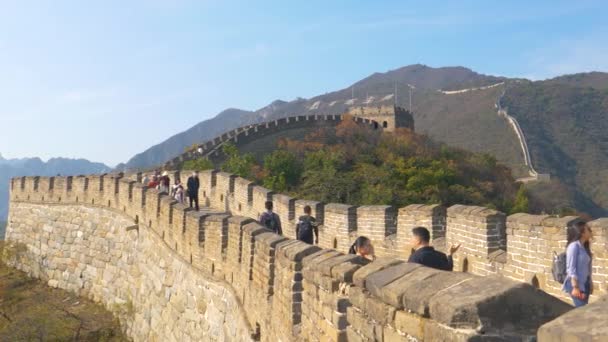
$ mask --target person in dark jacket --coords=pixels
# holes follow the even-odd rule
[[[296,238],[301,241],[305,242],[309,244],[318,244],[318,238],[319,234],[318,229],[318,225],[315,217],[311,216],[311,207],[308,205],[306,205],[303,210],[304,210],[304,215],[300,216],[296,225]]]
[[[443,253],[435,250],[430,244],[430,233],[427,228],[421,227],[412,228],[412,244],[415,251],[408,260],[408,262],[420,264],[429,267],[441,270],[449,271],[453,271],[453,263],[452,254],[456,252],[459,249],[460,245],[450,247],[449,256]]]
[[[192,174],[188,179],[187,182],[187,192],[189,199],[189,205],[191,209],[193,206],[193,202],[195,205],[195,210],[198,211],[199,209],[199,201],[198,196],[200,185],[199,177],[198,176],[198,172],[194,171]]]
[[[266,201],[265,204],[266,211],[260,215],[259,222],[263,225],[268,229],[279,235],[282,235],[282,230],[280,218],[277,214],[273,212],[273,201]]]

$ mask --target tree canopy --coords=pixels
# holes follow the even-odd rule
[[[354,205],[388,205],[403,206],[414,203],[427,203],[479,205],[501,210],[508,213],[527,210],[527,195],[525,189],[516,185],[509,169],[498,163],[494,157],[486,154],[476,154],[437,143],[408,129],[398,129],[391,134],[360,125],[351,120],[343,120],[337,127],[320,129],[301,140],[281,139],[276,149],[265,156],[263,162],[257,162],[251,154],[241,154],[234,145],[226,144],[223,149],[226,159],[221,169],[255,181],[260,184],[275,191],[288,194],[295,197],[326,202],[348,203]]]

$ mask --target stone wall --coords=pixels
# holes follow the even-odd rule
[[[535,335],[537,328],[569,310],[570,306],[527,284],[495,276],[485,278],[469,273],[439,271],[405,263],[392,255],[404,256],[398,249],[408,247],[398,230],[411,228],[415,217],[432,227],[437,240],[451,227],[445,227],[445,211],[437,207],[414,206],[397,211],[389,207],[356,207],[305,202],[278,195],[228,174],[211,171],[201,174],[201,199],[211,207],[195,212],[159,193],[118,175],[65,178],[25,177],[11,180],[11,205],[7,240],[17,252],[12,264],[51,284],[102,302],[119,316],[129,335],[138,341],[235,340],[288,341],[292,340],[353,341],[383,341],[442,340],[446,341],[522,339]],[[335,240],[314,246],[290,239],[298,212],[305,204],[312,204],[314,213],[324,224],[320,236],[332,234]],[[378,242],[389,241],[400,248],[378,250],[389,256],[370,262],[343,252],[360,229]],[[265,199],[273,200],[281,215],[287,236],[274,235],[253,220],[262,211]],[[325,245],[339,241],[338,251]]]
[[[378,124],[378,127],[380,127],[387,131],[392,132],[397,128],[406,128],[414,130],[414,120],[411,112],[403,108],[392,105],[382,105],[378,106],[360,106],[350,107],[346,113],[355,117],[369,119]]]
[[[233,181],[244,186],[236,186],[225,194],[227,201],[222,202],[205,195],[214,193],[214,188],[201,189],[201,195],[209,206],[228,211],[234,214],[248,216],[255,219],[264,211],[264,201],[271,200],[282,221],[284,233],[288,238],[295,238],[295,224],[299,216],[303,214],[303,205],[310,204],[314,214],[321,223],[319,245],[324,248],[333,248],[345,254],[357,236],[366,236],[372,240],[377,256],[388,256],[406,259],[412,253],[409,243],[412,228],[416,226],[429,227],[434,244],[443,249],[453,244],[460,244],[461,248],[455,256],[455,270],[484,276],[500,274],[515,280],[526,282],[565,300],[570,300],[561,290],[561,285],[552,280],[551,269],[554,252],[559,253],[565,249],[566,225],[576,217],[557,218],[540,215],[518,214],[508,216],[496,210],[475,206],[455,205],[449,208],[436,205],[411,205],[397,210],[389,206],[354,206],[334,203],[326,204],[292,198],[284,195],[274,194],[269,190],[238,177]],[[594,254],[593,278],[596,292],[592,300],[608,293],[608,218],[590,222],[595,237],[592,247]],[[205,184],[215,183],[232,176],[214,171],[201,172],[201,178],[214,180]]]
[[[207,158],[213,161],[221,160],[223,154],[221,149],[224,144],[229,142],[235,144],[238,148],[248,152],[255,152],[259,150],[265,151],[276,146],[276,140],[281,136],[288,135],[289,131],[299,131],[298,135],[302,135],[303,129],[317,130],[322,127],[332,127],[337,125],[344,119],[344,115],[302,115],[298,116],[292,116],[258,124],[241,127],[223,134],[200,145],[195,149],[184,153],[172,159],[164,165],[168,168],[176,168],[184,162],[190,160],[198,158]],[[353,120],[358,124],[371,126],[377,128],[379,127],[377,123],[367,118],[354,117]],[[260,146],[254,146],[257,142]]]
[[[136,225],[133,219],[114,209],[86,205],[12,202],[10,212],[10,229],[6,239],[11,243],[18,243],[28,248],[18,254],[18,258],[13,260],[13,265],[35,277],[47,281],[49,286],[63,288],[101,303],[118,316],[128,335],[136,341],[236,340],[241,341],[250,340],[252,333],[238,300],[231,288],[192,266],[190,262],[179,255],[155,232],[143,224]]]

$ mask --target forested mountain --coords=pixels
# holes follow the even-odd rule
[[[464,67],[433,68],[417,64],[382,73],[376,73],[343,89],[307,99],[299,98],[290,102],[278,100],[259,110],[249,111],[230,109],[137,155],[120,168],[141,168],[159,165],[182,152],[192,144],[204,142],[226,131],[248,124],[261,122],[292,115],[313,114],[340,114],[353,105],[376,105],[393,103],[413,110],[417,132],[426,134],[435,140],[474,152],[489,153],[511,168],[516,178],[528,175],[517,136],[507,121],[497,114],[496,102],[504,91],[502,105],[519,121],[529,146],[533,163],[539,172],[552,174],[554,181],[548,184],[530,186],[538,197],[535,202],[539,211],[550,210],[540,203],[545,196],[557,206],[570,206],[594,216],[608,215],[608,184],[606,174],[608,160],[606,136],[608,74],[596,72],[562,76],[549,80],[532,82],[527,80],[482,75]]]
[[[393,103],[395,90],[397,88],[397,101],[405,105],[408,94],[407,84],[412,84],[420,90],[435,92],[435,89],[454,89],[460,87],[481,86],[493,84],[504,79],[491,76],[482,75],[462,67],[431,68],[423,65],[412,65],[383,73],[376,73],[358,82],[347,88],[308,99],[299,98],[289,102],[278,100],[256,111],[247,111],[236,109],[227,109],[213,118],[202,122],[183,132],[179,133],[135,156],[118,168],[132,168],[149,167],[158,165],[183,152],[185,147],[208,140],[222,133],[247,124],[262,122],[282,117],[308,113],[331,114],[341,114],[351,105],[346,102],[354,98],[353,104],[360,104],[370,99],[370,104]]]

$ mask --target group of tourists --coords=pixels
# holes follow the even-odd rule
[[[588,303],[589,297],[593,290],[591,275],[592,271],[592,254],[590,248],[590,241],[592,237],[591,228],[583,221],[576,221],[567,228],[567,247],[566,252],[562,254],[563,264],[562,269],[554,272],[563,272],[563,276],[557,280],[563,283],[563,290],[570,294],[576,307],[582,306]],[[453,271],[453,255],[460,248],[460,244],[450,246],[447,255],[434,249],[430,244],[430,231],[424,227],[414,227],[412,231],[411,244],[414,250],[407,262],[415,263],[440,270]],[[299,217],[296,226],[296,239],[309,244],[318,244],[319,235],[318,224],[315,218],[311,214],[311,207],[307,205],[303,208],[304,214]],[[369,260],[375,260],[374,248],[371,240],[364,236],[360,236],[354,241],[349,250],[349,254],[355,254]],[[267,228],[282,236],[282,228],[279,216],[273,212],[273,202],[267,201],[265,205],[266,211],[260,215],[259,221]]]
[[[192,172],[187,181],[185,190],[179,178],[176,178],[173,185],[171,186],[171,180],[167,171],[165,171],[161,174],[157,169],[150,177],[146,174],[142,175],[142,184],[149,188],[153,188],[168,194],[177,201],[182,204],[185,204],[186,195],[189,199],[189,207],[199,211],[199,205],[198,194],[200,186],[200,180],[199,182],[198,172]]]
[[[424,227],[414,227],[412,231],[411,245],[414,251],[409,257],[408,262],[422,265],[428,267],[446,271],[453,271],[453,259],[452,255],[460,248],[460,244],[451,246],[448,255],[434,249],[430,244],[430,233],[428,229]],[[354,242],[350,248],[348,253],[358,255],[369,260],[375,260],[374,249],[370,239],[364,236],[359,236]]]
[[[409,257],[408,262],[421,264],[425,266],[447,271],[453,271],[453,262],[452,255],[459,249],[460,245],[454,245],[450,247],[448,255],[434,249],[430,244],[430,233],[428,229],[424,227],[417,227],[412,230],[412,238],[411,243],[415,251]],[[307,205],[303,208],[304,214],[299,217],[295,228],[296,238],[301,241],[310,244],[318,244],[319,231],[316,218],[311,215],[311,207]],[[268,200],[265,204],[266,211],[260,215],[259,222],[263,225],[277,234],[282,235],[282,228],[279,215],[273,212],[273,202]],[[355,254],[372,261],[376,258],[371,240],[364,236],[360,236],[354,241],[349,250],[349,254]]]
[[[563,284],[562,289],[570,295],[575,306],[579,307],[587,304],[593,291],[592,275],[592,255],[590,247],[590,241],[592,237],[592,230],[585,221],[576,221],[567,226],[567,244],[566,251],[555,257],[553,268],[554,279]],[[430,244],[430,231],[424,227],[417,227],[412,229],[411,244],[414,250],[407,261],[440,270],[453,271],[453,254],[458,251],[460,245],[452,245],[449,249],[447,255],[434,249]],[[198,172],[193,172],[187,180],[185,190],[179,179],[175,179],[174,184],[170,188],[170,180],[168,172],[161,173],[157,171],[150,177],[143,175],[142,183],[147,186],[169,194],[180,203],[185,203],[185,197],[189,197],[189,206],[198,211],[199,207],[198,193],[200,186]],[[319,244],[319,225],[315,217],[311,216],[311,207],[307,204],[303,209],[303,215],[298,218],[295,231],[297,239],[309,244]],[[268,200],[265,204],[266,211],[260,215],[259,220],[264,226],[279,235],[283,234],[280,217],[273,210],[273,202]],[[349,252],[370,260],[375,260],[374,248],[370,239],[364,236],[359,236],[351,246]]]

